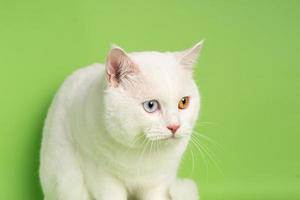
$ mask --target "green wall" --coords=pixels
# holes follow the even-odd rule
[[[284,199],[291,200],[300,199],[300,107],[299,103],[300,91],[300,1],[294,0],[255,0],[165,1],[143,1],[55,0],[49,1],[27,0],[0,0],[0,166],[0,200],[25,200],[42,199],[38,178],[38,156],[42,128],[47,109],[55,92],[66,76],[76,69],[97,62],[103,62],[111,43],[117,43],[128,51],[155,50],[165,51],[185,49],[201,39],[205,38],[205,45],[195,76],[202,93],[202,108],[201,118],[196,130],[215,142],[202,138],[201,142],[209,148],[211,157],[206,154],[203,159],[195,146],[190,147],[194,154],[194,166],[191,152],[187,150],[179,175],[194,178],[201,186],[203,200],[263,200]]]

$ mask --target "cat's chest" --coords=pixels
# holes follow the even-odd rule
[[[137,187],[138,188],[143,185],[154,184],[154,185],[165,180],[166,179],[170,179],[171,177],[175,177],[178,165],[179,165],[179,158],[167,159],[161,156],[154,156],[136,156],[128,157],[121,161],[121,163],[113,163],[109,171],[119,177],[122,181],[126,183],[127,187],[133,190]],[[120,158],[119,162],[122,159]]]
[[[144,152],[137,152],[133,153],[127,152],[113,152],[106,149],[101,151],[101,155],[94,164],[98,167],[97,171],[105,171],[118,177],[124,180],[129,180],[129,182],[134,182],[138,184],[142,184],[144,180],[155,179],[160,179],[164,178],[168,174],[175,174],[180,160],[180,156],[175,153],[157,152],[157,154],[150,155]]]

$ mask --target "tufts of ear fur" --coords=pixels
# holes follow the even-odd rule
[[[107,79],[110,85],[110,86],[117,87],[128,74],[134,73],[138,71],[138,69],[136,65],[129,57],[125,51],[119,47],[113,45],[107,57],[106,65],[106,69]]]
[[[187,69],[192,69],[195,64],[196,63],[199,56],[201,50],[203,46],[204,41],[202,40],[196,44],[191,48],[184,51],[185,52],[180,53],[179,59],[179,63]]]

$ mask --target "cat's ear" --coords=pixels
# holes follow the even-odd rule
[[[130,58],[124,50],[114,45],[111,49],[107,57],[106,64],[106,69],[107,79],[110,85],[114,87],[116,87],[121,83],[123,78],[128,75],[134,73],[138,71],[136,65]]]
[[[182,52],[180,52],[179,57],[179,62],[184,68],[192,70],[194,65],[195,65],[200,54],[200,52],[203,46],[204,40],[201,40],[201,41],[194,45],[193,47],[186,50]]]

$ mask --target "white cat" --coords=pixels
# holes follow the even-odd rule
[[[49,110],[44,129],[41,154],[40,177],[44,194],[46,200],[125,200],[129,199],[150,200],[198,200],[197,188],[192,180],[176,180],[176,172],[191,135],[193,127],[198,116],[200,99],[197,87],[192,77],[192,70],[202,46],[202,40],[192,48],[182,52],[141,52],[128,54],[119,47],[113,47],[108,54],[106,65],[97,64],[78,70],[66,79],[56,95]]]

